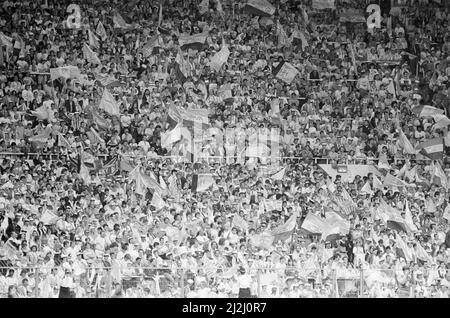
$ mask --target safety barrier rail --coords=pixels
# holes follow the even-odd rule
[[[238,268],[219,267],[212,265],[207,265],[200,269],[158,267],[130,267],[121,269],[113,267],[78,267],[73,271],[63,266],[56,268],[42,266],[22,268],[0,267],[0,296],[8,297],[43,298],[71,297],[80,298],[107,298],[130,297],[136,298],[155,297],[193,298],[200,297],[225,297],[234,298],[239,297],[239,285],[237,279],[240,274]],[[406,298],[419,297],[437,298],[445,297],[445,287],[439,284],[439,276],[430,270],[421,270],[423,276],[417,277],[414,272],[406,273],[402,270],[384,269],[346,269],[306,268],[299,266],[287,267],[283,270],[272,268],[250,268],[246,274],[251,276],[253,283],[249,286],[251,297],[270,298],[274,297],[291,298],[349,298],[382,297]]]

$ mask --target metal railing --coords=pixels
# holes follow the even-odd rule
[[[201,161],[203,160],[209,162],[220,161],[231,162],[242,160],[245,162],[250,159],[266,159],[268,165],[274,160],[281,161],[291,160],[292,161],[313,162],[316,164],[330,164],[334,163],[345,164],[362,164],[366,165],[371,164],[378,164],[379,159],[374,157],[357,157],[350,159],[323,157],[311,157],[289,156],[254,156],[250,155],[240,156],[199,156],[196,161]],[[0,154],[0,158],[11,157],[23,157],[28,159],[37,158],[50,159],[54,160],[59,159],[66,159],[71,155],[62,153],[16,153],[4,152]],[[144,158],[149,161],[156,160],[166,160],[168,159],[176,161],[187,158],[180,156],[173,155],[163,156],[162,155],[152,156],[123,154],[122,156],[131,159],[139,159]],[[117,154],[98,154],[97,157],[103,159],[112,158],[118,156]],[[396,163],[405,161],[410,159],[403,157],[397,157],[392,160]],[[414,159],[416,162],[431,163],[432,159]]]
[[[216,268],[204,265],[203,269],[131,267],[120,270],[113,267],[90,267],[67,272],[63,267],[49,268],[42,267],[15,268],[13,274],[9,271],[13,268],[0,267],[0,297],[11,297],[34,298],[56,298],[60,297],[83,298],[146,298],[164,297],[187,298],[237,298],[239,294],[239,286],[236,279],[238,275],[238,268]],[[433,273],[422,270],[424,276],[418,280],[413,273],[406,275],[402,270],[382,269],[310,269],[299,267],[288,267],[282,270],[270,268],[250,269],[247,274],[251,276],[253,282],[250,288],[252,297],[259,298],[405,298],[423,297],[432,298],[448,297],[444,287],[439,285]],[[70,289],[59,288],[62,280]],[[17,287],[11,290],[12,285]]]

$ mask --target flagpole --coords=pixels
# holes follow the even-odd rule
[[[233,0],[231,6],[232,4],[232,19],[234,23],[235,17],[235,10],[234,6],[235,6],[234,0]]]

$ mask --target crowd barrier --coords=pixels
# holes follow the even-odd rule
[[[431,274],[424,270],[425,279],[423,282],[415,280],[412,272],[408,277],[400,279],[399,271],[388,269],[338,269],[330,270],[315,268],[287,267],[283,270],[268,268],[251,269],[248,273],[252,277],[251,294],[253,298],[368,298],[378,297],[401,298],[412,298],[419,297],[436,298],[441,297],[437,292],[440,287],[426,278]],[[220,297],[237,298],[239,294],[239,287],[236,279],[239,268],[220,268],[205,265],[203,269],[193,271],[183,268],[130,267],[120,270],[109,267],[89,267],[67,275],[73,279],[74,284],[70,290],[71,298],[119,298],[123,297],[152,298],[163,297],[186,298],[207,298]],[[8,274],[10,269],[14,269],[17,280],[21,281],[20,275],[26,275],[30,277],[26,296],[23,290],[17,297],[30,298],[59,298],[59,287],[52,275],[61,275],[65,269],[41,266],[24,268],[0,267],[0,286],[0,297],[8,297],[8,286],[1,282]],[[81,293],[79,287],[84,288]]]
[[[367,165],[374,164],[378,164],[379,160],[378,158],[371,157],[365,158],[361,157],[357,157],[350,159],[345,159],[325,157],[311,157],[281,156],[250,156],[246,155],[244,156],[198,156],[196,161],[202,161],[200,160],[210,161],[225,160],[223,161],[237,160],[260,159],[268,161],[269,165],[273,161],[298,161],[313,162],[316,164],[331,164],[335,163],[340,164],[363,164]],[[4,152],[0,154],[0,158],[17,157],[31,159],[35,159],[40,158],[48,160],[49,159],[55,160],[68,159],[71,155],[60,153],[20,153]],[[154,156],[135,155],[127,154],[121,154],[122,157],[129,159],[139,159],[143,158],[150,161],[153,160],[165,160],[170,159],[176,161],[186,159],[186,157],[173,155],[163,156],[158,155]],[[96,157],[104,160],[118,156],[118,154],[98,154]],[[410,159],[401,157],[393,158],[393,163],[401,163]],[[431,163],[432,159],[414,159],[416,162]]]

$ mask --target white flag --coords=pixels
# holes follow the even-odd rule
[[[112,115],[119,116],[120,114],[120,109],[113,95],[105,88],[103,92],[102,98],[98,107],[104,110],[108,113]]]
[[[213,56],[210,61],[209,66],[217,72],[221,69],[222,65],[227,62],[230,52],[227,45],[223,45],[222,49]]]

